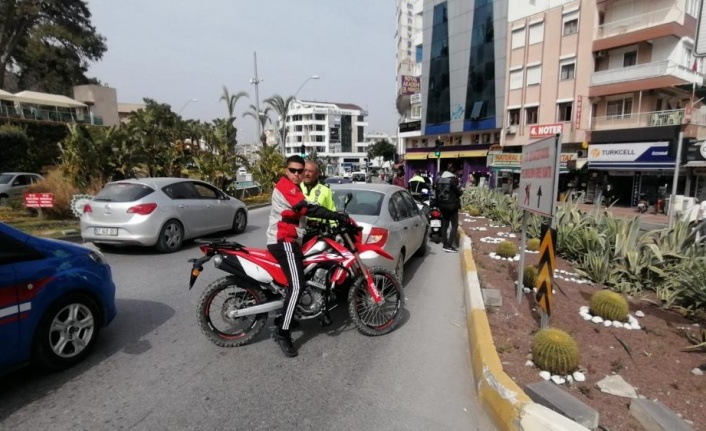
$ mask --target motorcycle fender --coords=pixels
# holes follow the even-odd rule
[[[247,275],[258,282],[263,283],[270,283],[273,279],[271,275],[264,269],[256,264],[238,256],[237,258],[245,273]]]
[[[381,247],[377,245],[365,244],[360,244],[356,246],[362,258],[369,256],[371,252],[384,257],[391,260],[394,260],[393,256],[386,252]]]

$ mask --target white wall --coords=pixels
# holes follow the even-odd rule
[[[510,22],[530,16],[572,2],[577,0],[509,0],[508,17],[508,21]]]

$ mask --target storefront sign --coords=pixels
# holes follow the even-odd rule
[[[674,165],[674,157],[669,155],[669,142],[642,142],[638,143],[602,144],[589,145],[588,154],[589,167],[613,167],[623,165],[627,167],[668,167]]]
[[[413,76],[403,75],[401,78],[400,94],[407,95],[411,95],[416,93],[420,93],[420,78]]]
[[[522,161],[522,154],[517,154],[514,153],[510,154],[492,154],[490,158],[491,158],[491,167],[519,167]]]
[[[399,133],[404,133],[409,132],[420,131],[421,129],[421,121],[411,121],[413,122],[400,123],[399,126]]]
[[[553,124],[535,125],[530,126],[530,139],[542,138],[547,137],[551,137],[557,134],[563,133],[563,123],[557,123]]]
[[[582,96],[577,96],[576,105],[574,130],[579,130],[580,128],[581,117],[582,107]]]
[[[415,93],[417,94],[412,94],[410,97],[410,103],[413,104],[420,104],[422,101],[422,97],[421,93]]]

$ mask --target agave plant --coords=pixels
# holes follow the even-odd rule
[[[702,256],[691,259],[684,259],[676,265],[671,268],[669,275],[665,280],[656,290],[658,295],[665,305],[670,306],[676,301],[682,306],[692,309],[697,309],[706,307],[706,268],[706,256]]]

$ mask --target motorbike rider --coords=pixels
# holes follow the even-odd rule
[[[408,189],[411,194],[416,198],[421,199],[422,193],[422,189],[427,188],[427,184],[424,179],[421,175],[421,171],[417,170],[412,178],[408,182]]]
[[[301,248],[301,243],[307,223],[307,216],[333,220],[342,223],[350,223],[348,215],[331,211],[315,203],[308,203],[300,187],[305,167],[304,159],[298,155],[293,155],[286,159],[286,168],[283,176],[277,183],[272,193],[271,209],[267,231],[267,247],[269,251],[277,260],[286,276],[289,285],[284,302],[283,314],[274,320],[277,327],[274,333],[274,339],[288,358],[297,356],[298,352],[292,341],[290,330],[290,326],[304,281],[303,254]]]
[[[331,211],[336,211],[336,207],[333,200],[333,194],[330,188],[319,182],[319,171],[317,163],[308,159],[305,163],[305,167],[303,175],[303,180],[300,186],[305,197],[308,202],[317,204]],[[307,217],[307,231],[302,242],[305,243],[320,232],[319,226],[323,221],[313,217]]]
[[[460,198],[463,193],[456,175],[456,167],[450,162],[445,170],[439,178],[436,187],[436,199],[437,205],[441,212],[442,219],[441,232],[443,243],[443,250],[448,253],[456,253],[459,251],[453,245],[458,229],[458,213],[461,206]]]

